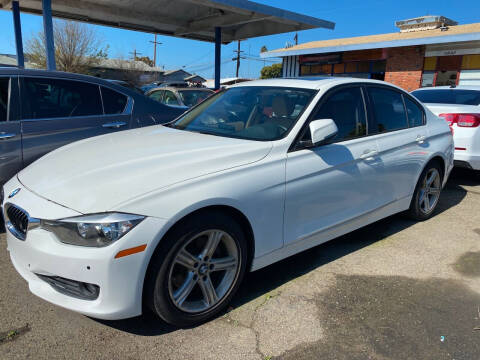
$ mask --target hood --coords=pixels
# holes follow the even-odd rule
[[[83,140],[63,147],[48,154],[20,172],[18,176],[20,182],[37,195],[82,213],[95,213],[111,210],[115,205],[152,191],[186,180],[259,161],[267,155],[272,147],[272,143],[229,138],[177,130],[162,126],[153,126],[140,129],[130,130]]]
[[[423,104],[437,116],[443,113],[480,113],[480,106],[471,105],[453,104],[448,104],[428,103]]]

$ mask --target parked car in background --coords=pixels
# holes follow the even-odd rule
[[[146,94],[150,98],[159,102],[166,105],[173,106],[178,106],[185,107],[189,108],[200,103],[214,93],[211,89],[203,88],[190,87],[184,88],[166,87],[164,88],[160,87],[149,90]]]
[[[411,93],[422,102],[435,114],[445,119],[450,126],[454,137],[455,149],[455,166],[464,167],[476,170],[480,170],[480,86],[457,86],[455,87],[444,87],[422,88]]]
[[[238,288],[246,272],[255,270],[396,213],[406,211],[416,220],[425,220],[433,215],[453,165],[453,139],[448,125],[402,89],[374,80],[328,78],[321,80],[297,79],[272,79],[239,84],[214,95],[166,126],[156,126],[84,140],[56,150],[23,170],[5,185],[4,211],[6,215],[8,248],[15,268],[28,281],[30,291],[51,303],[97,318],[119,319],[141,315],[144,304],[166,321],[179,326],[192,326],[213,317],[225,308]]]
[[[144,85],[141,88],[142,92],[145,93],[151,89],[155,88],[159,86],[160,82],[152,82],[152,83]]]
[[[129,89],[111,82],[88,76],[68,73],[12,68],[0,68],[0,184],[4,183],[21,169],[52,150],[69,143],[89,137],[150,125],[160,124],[173,120],[185,110],[165,106]]]

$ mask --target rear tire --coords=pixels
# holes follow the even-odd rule
[[[415,190],[408,213],[409,217],[418,221],[423,221],[429,219],[433,215],[438,204],[442,189],[442,182],[443,184],[442,173],[440,167],[437,162],[432,162],[424,169],[420,177]]]
[[[202,323],[216,316],[226,307],[237,290],[244,276],[248,260],[247,253],[247,243],[244,232],[237,222],[220,211],[213,211],[198,214],[183,221],[172,229],[163,240],[153,256],[147,272],[144,299],[147,306],[162,319],[170,324],[181,327],[191,327]]]

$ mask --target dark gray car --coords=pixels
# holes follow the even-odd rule
[[[67,73],[38,70],[27,70],[15,68],[0,68],[0,186],[23,168],[50,151],[67,144],[85,138],[133,128],[169,122],[185,111],[185,108],[171,107],[159,103],[120,85],[89,76]]]

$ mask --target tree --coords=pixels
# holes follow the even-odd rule
[[[154,65],[154,64],[153,60],[152,60],[147,56],[140,57],[138,56],[134,59],[137,61],[141,61],[148,65],[148,66],[153,67]]]
[[[262,47],[260,51],[262,53],[269,51],[268,50],[266,46],[265,45],[263,46]]]
[[[261,69],[261,79],[278,78],[282,76],[282,64],[280,63],[276,63],[278,64],[273,64],[269,66],[266,66]]]
[[[103,59],[108,58],[108,46],[103,47],[101,42],[96,32],[93,28],[82,23],[71,21],[55,21],[54,26],[55,59],[58,70],[62,71],[88,74],[91,68],[96,65]],[[39,68],[46,68],[46,43],[44,33],[40,31],[28,40],[26,46],[26,52],[30,62]]]

